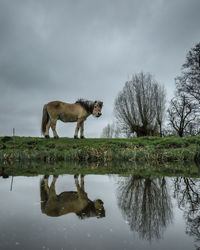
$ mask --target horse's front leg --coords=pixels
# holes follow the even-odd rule
[[[77,189],[78,197],[81,198],[81,190],[78,179],[79,175],[80,174],[75,174],[74,176],[75,184]]]
[[[50,197],[56,197],[55,184],[58,177],[59,176],[54,175],[53,178],[52,182],[50,186],[49,191]]]
[[[84,136],[84,122],[81,123],[80,132],[80,138],[82,139],[86,138]]]
[[[74,136],[74,139],[78,139],[78,133],[81,126],[82,121],[79,121],[78,119],[77,123]]]
[[[81,174],[81,189],[84,193],[85,192],[84,187],[84,176],[85,175]]]
[[[78,176],[80,175],[76,174],[75,176],[74,174],[75,183],[77,190],[78,198],[80,199],[84,199],[85,197],[84,187],[83,176],[81,176],[81,187],[78,180]]]

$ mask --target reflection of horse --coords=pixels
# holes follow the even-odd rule
[[[84,122],[88,116],[92,114],[97,117],[101,116],[101,111],[103,104],[103,102],[99,101],[94,101],[96,102],[80,99],[75,103],[71,104],[59,101],[54,101],[44,105],[43,109],[42,126],[42,131],[43,135],[47,138],[49,138],[49,130],[51,126],[51,128],[53,132],[54,138],[58,138],[58,135],[56,131],[56,124],[57,120],[60,120],[64,122],[77,122],[77,125],[75,131],[74,138],[77,139],[78,137],[78,132],[80,128],[80,138],[84,138]]]
[[[3,171],[5,170],[3,166],[0,173],[0,178],[2,175],[2,178],[10,178],[8,177],[10,176]]]
[[[57,178],[55,175],[49,188],[48,184],[48,180],[49,176],[44,176],[40,184],[41,204],[41,208],[42,212],[49,216],[55,217],[70,213],[74,213],[81,218],[96,217],[98,218],[105,217],[105,211],[103,206],[103,202],[99,199],[94,201],[89,200],[87,194],[84,189],[84,176],[81,175],[81,186],[78,180],[78,175],[74,176],[77,192],[73,191],[66,191],[61,193],[57,196],[55,189],[55,185]]]

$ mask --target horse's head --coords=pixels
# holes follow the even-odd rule
[[[94,104],[94,106],[92,114],[96,117],[100,117],[102,115],[101,111],[103,106],[103,102],[99,101],[95,101]]]
[[[99,218],[105,217],[105,210],[103,204],[104,204],[102,200],[98,199],[94,201],[94,205],[96,213],[96,217]]]
[[[92,217],[101,218],[105,217],[105,210],[103,204],[104,204],[102,200],[98,199],[93,201],[89,200],[88,199],[88,203],[87,205],[83,210],[78,213],[75,214],[81,219],[91,218]]]

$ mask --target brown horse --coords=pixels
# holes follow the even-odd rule
[[[78,175],[74,176],[77,192],[73,191],[66,191],[61,193],[57,196],[55,189],[55,185],[57,178],[55,175],[49,188],[48,183],[49,176],[44,176],[40,184],[41,206],[42,213],[44,213],[49,216],[55,217],[63,215],[70,213],[74,213],[82,219],[84,218],[95,217],[100,218],[105,216],[105,212],[102,200],[91,201],[88,197],[84,189],[84,177],[85,176],[81,175],[81,186],[78,180]]]
[[[75,131],[74,138],[77,139],[79,130],[80,128],[80,138],[84,139],[84,122],[88,116],[92,114],[96,117],[100,117],[102,113],[101,114],[102,105],[103,107],[103,102],[99,101],[91,101],[80,99],[79,100],[72,104],[67,103],[59,101],[54,101],[44,105],[43,109],[42,124],[41,128],[42,132],[43,135],[47,138],[49,138],[49,130],[51,126],[51,128],[53,132],[54,138],[58,138],[58,135],[56,131],[56,124],[57,120],[60,120],[64,122],[77,122],[77,125]]]

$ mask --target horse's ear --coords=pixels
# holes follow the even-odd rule
[[[100,107],[102,108],[103,106],[103,102],[99,102]]]
[[[95,100],[94,103],[95,104],[98,102]]]

